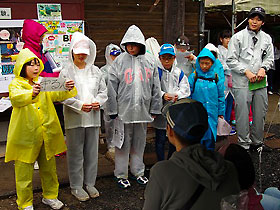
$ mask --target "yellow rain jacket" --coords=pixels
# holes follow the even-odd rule
[[[9,86],[9,95],[13,108],[8,131],[5,161],[6,162],[13,160],[21,161],[27,163],[34,163],[37,158],[44,142],[47,161],[55,155],[65,151],[66,147],[60,124],[53,102],[57,101],[61,101],[74,96],[77,94],[76,88],[70,91],[40,92],[33,100],[32,98],[33,88],[27,79],[20,76],[20,73],[24,64],[38,57],[28,49],[23,49],[18,55],[14,70],[15,77]],[[43,64],[40,59],[40,72],[44,69]],[[36,77],[35,82],[39,79]]]

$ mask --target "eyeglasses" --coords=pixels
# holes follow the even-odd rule
[[[173,59],[176,57],[172,55],[161,55],[160,58],[162,60],[168,60],[168,61]]]

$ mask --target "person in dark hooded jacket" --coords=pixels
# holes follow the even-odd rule
[[[180,99],[172,105],[168,104],[163,107],[162,112],[165,113],[167,120],[167,134],[169,141],[177,148],[169,160],[160,161],[152,167],[150,174],[150,178],[145,191],[145,201],[143,209],[147,210],[162,209],[160,210],[179,209],[190,209],[194,210],[211,209],[220,209],[220,201],[225,196],[238,193],[240,189],[239,186],[237,173],[232,163],[224,159],[220,153],[208,150],[199,142],[208,128],[208,118],[207,111],[200,102],[189,99]]]

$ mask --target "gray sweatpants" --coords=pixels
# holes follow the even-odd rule
[[[257,90],[251,91],[247,88],[233,88],[232,91],[234,95],[235,104],[235,108],[236,126],[238,138],[239,143],[248,148],[250,143],[258,144],[263,142],[264,130],[265,118],[268,107],[267,88],[262,88]],[[251,136],[249,130],[249,119],[248,117],[250,109],[250,104],[252,107],[253,119],[253,123],[251,129]]]
[[[130,124],[124,124],[124,142],[121,149],[115,147],[115,166],[114,175],[118,178],[128,178],[128,170],[129,156],[130,158],[130,169],[131,173],[135,176],[140,176],[144,175],[145,166],[143,161],[143,157],[146,143],[147,123],[134,123]]]
[[[90,127],[86,128],[78,127],[80,128],[66,129],[66,140],[68,149],[67,152],[68,174],[69,174],[70,188],[75,189],[83,187],[83,183],[89,186],[94,186],[96,181],[98,162],[98,151],[99,127]]]

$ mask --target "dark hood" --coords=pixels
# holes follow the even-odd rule
[[[202,145],[196,144],[182,149],[180,152],[176,152],[172,155],[171,160],[177,165],[185,170],[187,174],[188,174],[195,180],[206,188],[212,190],[216,190],[226,177],[227,172],[229,169],[227,164],[223,157],[218,153],[211,151],[206,150]]]

